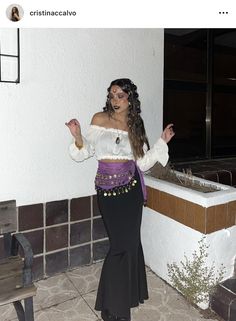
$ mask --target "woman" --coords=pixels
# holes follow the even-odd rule
[[[12,9],[11,14],[11,21],[16,22],[20,20],[19,12],[18,8],[14,6]]]
[[[106,105],[101,112],[95,114],[92,119],[90,127],[86,136],[82,136],[79,122],[75,118],[66,123],[75,140],[69,147],[71,157],[76,161],[82,161],[96,154],[98,161],[98,170],[95,179],[95,185],[98,197],[98,203],[110,243],[110,249],[104,261],[95,305],[95,309],[101,312],[102,320],[107,321],[130,321],[130,308],[137,306],[148,298],[148,294],[143,252],[140,237],[140,230],[142,215],[142,207],[146,200],[146,192],[142,172],[148,170],[158,161],[165,166],[168,160],[168,143],[174,134],[171,123],[166,127],[161,136],[152,149],[150,149],[141,115],[140,102],[138,98],[137,88],[130,79],[118,79],[111,82],[108,91]]]

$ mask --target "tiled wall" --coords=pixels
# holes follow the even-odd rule
[[[202,233],[207,234],[226,228],[236,225],[236,201],[229,202],[225,204],[218,205],[207,208],[203,207],[199,205],[183,199],[150,187],[147,188],[148,195],[147,206],[152,209],[177,221]]]
[[[109,247],[109,243],[102,219],[97,204],[96,195],[91,196],[50,202],[43,204],[36,204],[18,207],[18,231],[23,233],[31,243],[34,255],[33,271],[34,275],[34,279],[40,279],[82,265],[92,264],[93,262],[104,259]],[[205,208],[167,193],[161,192],[148,186],[148,201],[147,206],[187,226],[206,234],[225,228],[232,226],[236,224],[236,202],[230,202],[226,204]],[[0,237],[0,259],[3,254],[3,241]]]
[[[96,195],[84,197],[68,200],[64,200],[49,202],[45,204],[36,204],[18,207],[18,231],[23,233],[31,243],[34,255],[33,271],[34,279],[39,279],[82,265],[90,264],[104,258],[109,248],[109,242],[97,204]],[[0,239],[0,253],[3,253],[3,248],[2,239]]]

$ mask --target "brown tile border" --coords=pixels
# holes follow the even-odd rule
[[[215,206],[215,229],[216,231],[221,229],[226,228],[226,223],[228,212],[228,204],[223,204]]]
[[[17,212],[19,225],[17,232],[22,232],[29,240],[33,248],[34,256],[33,275],[34,279],[40,279],[81,265],[90,264],[104,258],[107,251],[108,238],[104,228],[100,212],[97,203],[97,195],[90,195],[71,199],[54,200],[43,203],[19,206]],[[0,258],[4,255],[2,238],[0,236]]]
[[[60,273],[66,271],[68,268],[68,250],[63,250],[65,251],[61,251],[46,255],[46,274],[49,276],[51,276],[57,273]]]
[[[176,198],[175,201],[176,210],[175,211],[175,220],[181,223],[185,221],[186,215],[187,203],[188,202],[184,200],[179,198]]]
[[[198,218],[202,218],[202,214],[204,214],[204,208],[198,205],[191,202],[187,201],[186,206],[186,213],[185,220],[184,224],[187,226],[191,227],[191,228],[195,229],[196,225],[195,223]],[[200,226],[200,222],[198,222],[198,226]],[[203,233],[206,231],[202,231]]]
[[[154,209],[153,202],[153,193],[154,189],[148,186],[146,187],[147,189],[147,207],[152,208],[150,209]]]
[[[159,198],[156,199],[159,201],[156,205],[156,206],[160,211],[162,213],[168,213],[168,214],[170,218],[174,218],[175,216],[176,209],[175,202],[175,198],[173,195],[165,193],[166,192],[159,192]],[[157,194],[155,190],[154,192],[154,196]]]
[[[33,253],[34,255],[38,254],[43,253],[43,243],[44,233],[43,229],[39,230],[35,230],[31,232],[27,232],[23,233],[26,238],[30,243],[32,247]]]
[[[205,208],[201,207],[198,207],[198,211],[194,216],[194,229],[205,234],[206,234],[206,212]]]
[[[228,203],[228,211],[227,222],[228,226],[231,226],[236,225],[236,201],[233,201]]]
[[[31,204],[33,205],[20,206],[18,209],[19,230],[20,231],[22,231],[36,228],[43,227],[43,204]]]
[[[64,248],[68,247],[68,226],[66,225],[62,225],[64,226],[59,226],[47,228],[46,231],[46,250],[47,252]]]
[[[63,223],[68,222],[68,200],[60,200],[62,201],[58,201],[48,202],[46,204],[46,225],[48,226]]]
[[[148,197],[146,206],[160,213],[181,223],[202,233],[207,234],[226,228],[236,225],[236,201],[235,201],[206,208],[194,203],[172,195],[165,192],[160,191],[154,188],[147,186],[147,193]]]
[[[70,245],[72,246],[89,242],[91,241],[91,220],[87,220],[89,221],[84,221],[72,224],[71,223],[70,232]]]
[[[207,208],[206,213],[206,234],[209,234],[215,231],[215,223],[216,219],[215,210],[215,206],[214,206]]]
[[[86,219],[91,217],[91,201],[90,196],[85,196],[87,197],[83,197],[71,199],[70,207],[71,217],[70,216],[71,221]]]

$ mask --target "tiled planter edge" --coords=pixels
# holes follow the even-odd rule
[[[236,236],[236,189],[221,184],[217,184],[222,190],[218,192],[209,193],[205,194],[198,192],[145,175],[145,180],[148,192],[148,199],[147,206],[144,210],[141,233],[145,259],[146,264],[159,276],[168,282],[167,263],[179,262],[183,260],[184,254],[191,257],[192,253],[198,249],[198,242],[204,234],[205,240],[209,246],[209,254],[207,265],[210,266],[214,263],[217,269],[222,262],[226,268],[225,279],[232,276],[234,267]],[[205,304],[200,308],[207,308],[209,304]]]

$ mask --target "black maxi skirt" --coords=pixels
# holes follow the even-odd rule
[[[148,293],[143,251],[140,238],[140,229],[142,217],[143,199],[142,189],[138,172],[136,168],[135,177],[137,184],[127,193],[121,194],[117,196],[106,196],[98,193],[98,204],[110,242],[110,248],[104,261],[99,284],[95,306],[96,310],[100,311],[108,309],[110,313],[119,317],[130,317],[130,308],[137,306],[145,301],[143,300],[148,298]]]

